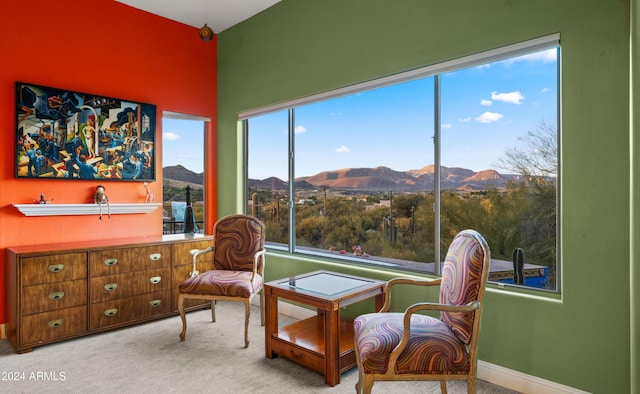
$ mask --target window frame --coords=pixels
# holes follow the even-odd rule
[[[556,235],[555,288],[549,289],[495,282],[501,289],[507,286],[517,288],[554,294],[561,294],[561,255],[560,244],[561,170],[560,166],[561,116],[561,80],[560,33],[555,33],[546,36],[443,62],[351,85],[317,94],[238,113],[238,119],[241,123],[245,142],[244,147],[244,202],[247,198],[248,163],[249,119],[258,116],[286,110],[288,114],[287,130],[289,143],[288,152],[289,180],[295,180],[295,108],[378,88],[429,77],[434,77],[434,159],[435,173],[440,173],[440,144],[441,134],[440,103],[440,76],[446,73],[518,57],[540,51],[557,48],[557,117],[556,121],[557,145],[557,172],[555,206],[556,204]],[[295,241],[295,182],[289,181],[288,218],[288,229],[289,239],[287,247],[280,245],[267,245],[272,249],[286,252],[290,254],[298,254],[376,268],[398,270],[414,273],[414,271],[397,267],[387,267],[383,264],[346,256],[336,256],[325,253],[306,250],[306,246],[297,247]],[[440,177],[435,177],[434,192],[436,217],[440,218],[440,196],[442,192],[440,185]],[[435,220],[435,245],[440,245],[440,220]],[[435,247],[435,261],[442,261],[440,248]],[[440,267],[436,263],[434,276],[440,276]]]

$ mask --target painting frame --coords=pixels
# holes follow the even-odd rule
[[[25,179],[51,179],[149,182],[156,180],[155,148],[156,144],[156,106],[152,104],[24,82],[15,81],[15,177]]]

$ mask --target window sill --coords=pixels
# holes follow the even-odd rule
[[[26,216],[60,216],[83,215],[98,215],[101,213],[99,204],[13,204],[13,206]],[[156,203],[152,204],[144,203],[111,203],[108,207],[102,204],[102,214],[128,214],[149,213],[158,208],[161,204]]]

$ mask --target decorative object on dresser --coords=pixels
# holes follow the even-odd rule
[[[466,380],[469,393],[476,393],[477,357],[477,348],[484,291],[489,270],[490,252],[487,243],[479,233],[473,230],[464,230],[457,234],[450,246],[442,267],[442,278],[431,281],[402,278],[391,279],[385,286],[385,302],[379,313],[361,315],[354,320],[355,344],[359,378],[356,388],[357,393],[370,393],[375,381],[394,381],[421,380],[440,381],[441,393],[447,393],[446,380]],[[422,302],[411,305],[402,313],[388,313],[391,303],[391,290],[393,285],[414,285],[427,286],[440,285],[439,303]],[[420,311],[440,311],[440,318],[421,314]]]
[[[103,216],[102,213],[102,206],[105,205],[107,206],[108,218],[111,218],[109,200],[106,194],[104,186],[100,185],[96,186],[96,191],[94,197],[94,202],[99,206],[100,210],[99,218],[101,221]]]
[[[35,347],[177,314],[177,307],[174,302],[177,297],[177,287],[190,270],[192,262],[184,257],[190,250],[205,248],[212,243],[212,237],[199,234],[181,234],[123,240],[100,240],[50,245],[33,245],[7,248],[5,261],[7,337],[17,353],[29,352]],[[198,262],[203,268],[212,266],[212,260],[202,256]],[[204,302],[190,302],[187,308],[192,309],[208,307]]]
[[[260,220],[248,215],[237,214],[223,217],[215,223],[213,233],[213,245],[201,250],[191,250],[193,261],[191,276],[178,286],[179,292],[177,302],[182,321],[181,341],[184,341],[186,332],[186,320],[184,308],[184,302],[189,299],[206,300],[211,302],[212,321],[215,322],[215,304],[216,300],[237,301],[245,302],[245,327],[244,331],[245,349],[249,345],[248,332],[251,299],[260,291],[261,324],[264,325],[264,306],[263,275],[265,262],[264,258],[265,230],[265,226]],[[199,270],[196,258],[211,251],[213,251],[213,269]]]

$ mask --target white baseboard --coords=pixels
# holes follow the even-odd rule
[[[526,394],[588,394],[586,392],[554,382],[543,379],[517,371],[479,360],[478,363],[478,379]],[[316,315],[315,311],[282,301],[278,301],[278,312],[285,315],[301,320]]]
[[[494,364],[480,360],[478,360],[478,371],[477,378],[512,390],[527,394],[588,394],[587,392],[571,387],[513,370]]]

